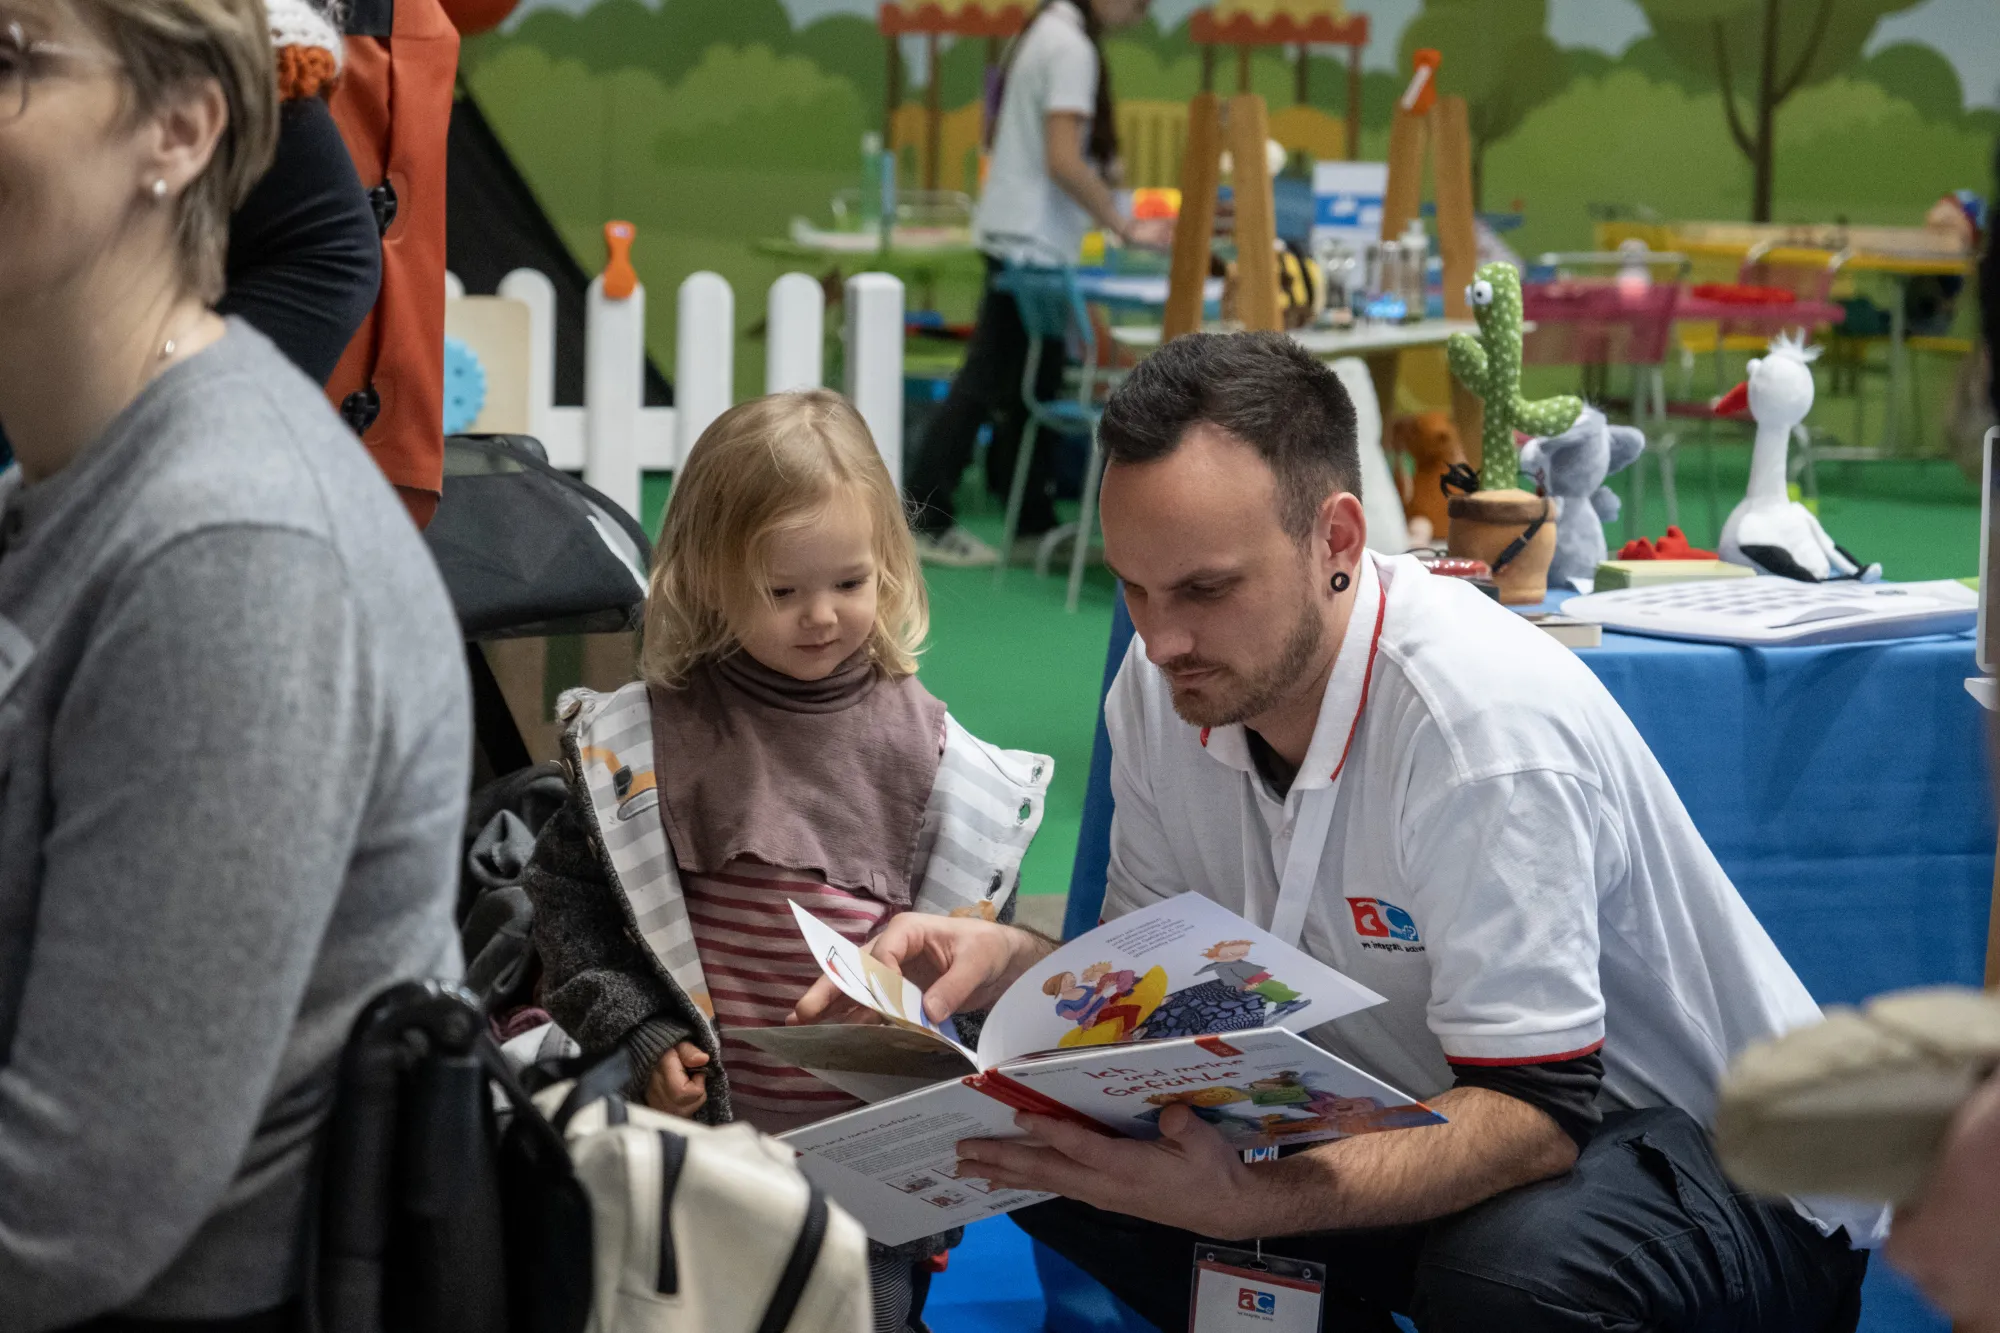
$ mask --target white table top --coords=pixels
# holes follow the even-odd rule
[[[970,226],[919,226],[897,225],[892,228],[891,250],[910,254],[942,254],[971,253],[976,251]],[[880,249],[880,231],[837,231],[818,228],[801,218],[793,218],[788,237],[793,244],[832,256],[876,254]]]
[[[1130,309],[1148,308],[1157,311],[1165,306],[1169,292],[1169,279],[1164,275],[1081,274],[1077,276],[1077,289],[1085,300]],[[1210,278],[1204,282],[1204,304],[1210,307],[1219,307],[1225,286],[1222,278]]]
[[[1412,324],[1365,323],[1346,330],[1310,328],[1293,331],[1291,335],[1300,345],[1316,356],[1329,359],[1443,344],[1455,332],[1477,333],[1477,325],[1473,321],[1426,320]],[[1160,345],[1161,327],[1153,325],[1114,326],[1111,334],[1120,345],[1139,350],[1150,350]]]

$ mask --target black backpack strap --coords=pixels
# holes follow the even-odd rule
[[[609,1100],[608,1124],[624,1123],[624,1090],[631,1080],[631,1065],[629,1053],[621,1047],[593,1060],[588,1057],[578,1058],[589,1062],[570,1075],[576,1080],[550,1121],[557,1134],[564,1134],[570,1120],[585,1107],[599,1100]],[[562,1063],[576,1070],[576,1060]]]
[[[1551,507],[1547,498],[1543,497],[1542,512],[1527,527],[1522,534],[1515,538],[1495,557],[1490,566],[1491,572],[1496,575],[1526,549],[1549,519]]]
[[[679,1293],[679,1269],[672,1225],[672,1209],[686,1157],[687,1142],[682,1136],[662,1129],[658,1134],[662,1155],[662,1170],[658,1258],[656,1277],[656,1290],[659,1294],[671,1296]]]
[[[801,1229],[758,1329],[758,1333],[785,1333],[798,1307],[822,1249],[828,1225],[829,1212],[824,1193],[815,1185],[810,1187],[809,1199]]]
[[[560,1131],[546,1119],[532,1102],[534,1087],[517,1074],[490,1033],[482,1033],[476,1052],[487,1077],[511,1110],[510,1131],[529,1154],[542,1163],[568,1163],[568,1152]],[[533,1075],[537,1068],[532,1066],[525,1073]]]

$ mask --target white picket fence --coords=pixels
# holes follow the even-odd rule
[[[641,283],[623,300],[606,296],[602,276],[593,279],[587,295],[584,406],[558,406],[554,400],[556,296],[552,281],[539,271],[519,268],[502,279],[496,299],[525,306],[525,320],[497,320],[499,328],[525,326],[525,431],[541,441],[553,466],[582,473],[588,483],[632,514],[639,514],[643,474],[675,471],[703,430],[734,403],[735,294],[726,279],[712,272],[695,272],[680,285],[674,367],[675,408],[644,406],[646,288]],[[889,273],[861,273],[845,283],[844,391],[866,421],[892,477],[901,478],[905,288]],[[817,387],[824,383],[825,294],[818,279],[790,272],[773,283],[767,295],[766,393]],[[483,362],[504,366],[510,359],[469,336]],[[467,298],[456,277],[447,274],[447,296],[454,301],[477,302],[496,298]]]

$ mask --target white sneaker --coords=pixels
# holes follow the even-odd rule
[[[963,527],[955,524],[943,533],[934,535],[918,532],[913,534],[918,554],[922,561],[948,567],[990,567],[999,564],[1001,553]]]

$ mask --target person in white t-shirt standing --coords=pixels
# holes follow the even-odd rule
[[[1014,1214],[1023,1229],[1066,1255],[1164,1330],[1185,1324],[1196,1240],[1261,1238],[1263,1249],[1328,1265],[1327,1327],[1385,1330],[1403,1313],[1427,1333],[1590,1329],[1852,1331],[1867,1257],[1886,1220],[1880,1209],[1752,1198],[1722,1177],[1704,1129],[1725,1062],[1748,1042],[1819,1020],[1818,1008],[1728,880],[1630,720],[1575,654],[1463,583],[1366,550],[1353,407],[1336,376],[1282,334],[1196,335],[1175,340],[1139,366],[1109,402],[1100,433],[1108,458],[1101,503],[1107,558],[1122,580],[1137,634],[1106,702],[1115,800],[1106,917],[1184,892],[1209,896],[1387,997],[1385,1004],[1310,1030],[1313,1041],[1431,1103],[1450,1123],[1312,1146],[1251,1166],[1185,1108],[1167,1108],[1156,1143],[1105,1139],[1059,1120],[1022,1116],[1029,1139],[962,1143],[962,1174],[1067,1197]],[[921,983],[934,1016],[981,1008],[1053,946],[1025,930],[977,921],[899,918],[870,947]],[[834,1002],[824,983],[800,1003],[800,1021],[824,1018]]]
[[[993,279],[1007,261],[1048,265],[1075,264],[1085,233],[1094,226],[1128,244],[1160,243],[1152,229],[1121,217],[1112,192],[1119,168],[1114,102],[1100,44],[1103,31],[1142,21],[1152,0],[1046,0],[1006,56],[997,111],[991,119],[988,174],[975,222],[975,239],[986,260],[986,285],[964,362],[912,460],[906,482],[920,555],[933,563],[961,566],[995,564],[1002,555],[956,523],[952,497],[970,460],[981,425],[992,424],[985,481],[996,494],[1006,494],[1027,419],[1020,392],[1030,343],[1012,296],[993,289]],[[1052,494],[1054,440],[1042,439],[1032,456],[1020,523],[1021,537],[1034,537],[1056,525]],[[1057,348],[1040,361],[1034,392],[1043,400],[1059,398],[1065,361]]]

